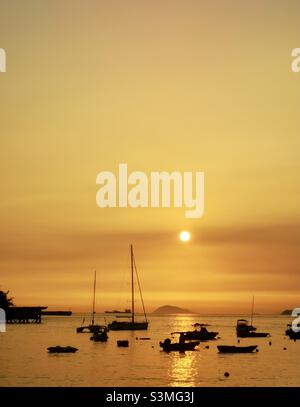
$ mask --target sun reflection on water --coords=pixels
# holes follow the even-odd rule
[[[195,379],[197,375],[197,364],[196,362],[197,358],[195,357],[198,352],[198,358],[200,353],[196,350],[183,353],[175,352],[170,352],[170,363],[168,371],[168,376],[170,381],[169,385],[174,387],[179,386],[195,386],[196,384]],[[193,329],[192,326],[195,321],[195,316],[187,316],[179,315],[174,317],[172,321],[171,332],[177,332],[189,330]],[[178,340],[178,336],[175,335],[173,340],[176,341]]]
[[[188,352],[182,353],[177,352],[172,355],[172,360],[169,369],[170,386],[195,386],[196,384],[195,378],[197,374],[196,361],[195,354],[198,351],[192,351]]]

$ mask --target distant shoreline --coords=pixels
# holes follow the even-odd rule
[[[147,314],[152,317],[161,316],[170,316],[174,315],[183,316],[188,316],[215,317],[226,317],[226,316],[230,317],[249,316],[250,319],[250,314],[248,313],[203,313],[199,312],[183,313],[162,313],[162,314],[150,312]],[[289,317],[290,315],[279,313],[261,313],[259,314],[254,314],[255,317],[263,317],[267,316],[274,317]],[[72,312],[72,316],[87,314],[88,316],[90,313],[89,309],[85,311],[74,311]],[[113,314],[108,314],[104,312],[106,311],[99,311],[95,313],[97,314],[95,315],[102,315],[105,317],[109,317],[109,315],[113,316]],[[145,315],[141,312],[137,312],[136,315]]]

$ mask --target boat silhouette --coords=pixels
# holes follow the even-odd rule
[[[179,342],[172,343],[170,339],[168,338],[163,341],[159,342],[160,347],[166,352],[177,351],[182,352],[195,350],[195,347],[199,345],[201,341],[195,341],[185,342],[184,337],[180,336]]]
[[[252,325],[253,321],[254,309],[254,297],[253,295],[252,306],[251,316],[251,320],[250,325],[247,320],[243,319],[241,319],[237,320],[236,330],[236,334],[239,338],[266,337],[270,336],[270,334],[269,333],[261,332],[256,332],[257,328]]]
[[[297,326],[299,330],[298,332],[292,329],[292,324],[288,324],[285,333],[290,339],[295,340],[299,340],[300,338],[300,327],[298,323],[298,326]]]
[[[131,321],[114,321],[108,325],[108,329],[113,331],[117,331],[132,330],[130,331],[139,330],[148,330],[148,323],[146,314],[142,295],[141,288],[138,276],[135,260],[133,252],[133,247],[131,244],[130,248],[131,264],[131,305],[132,303]],[[136,275],[143,309],[145,321],[143,322],[137,322],[135,319],[135,315],[134,298],[135,294],[134,289],[134,274]]]
[[[251,353],[255,351],[257,347],[257,345],[247,346],[232,346],[220,345],[218,346],[217,346],[219,353]]]
[[[47,349],[49,352],[50,353],[74,353],[78,351],[78,349],[74,347],[68,346],[56,346],[52,347],[48,347]]]
[[[271,335],[268,333],[260,332],[256,332],[256,327],[252,326],[251,324],[249,325],[248,321],[244,319],[241,319],[237,321],[236,329],[236,333],[237,337],[241,338],[262,337],[267,337]]]
[[[108,329],[105,325],[101,325],[95,324],[95,313],[96,315],[95,309],[95,305],[96,285],[96,270],[94,273],[93,298],[93,302],[91,318],[91,324],[87,325],[84,325],[85,319],[85,317],[83,318],[82,325],[76,329],[77,334],[78,333],[95,333],[103,331],[107,332],[109,330]]]
[[[178,333],[184,335],[186,340],[195,340],[206,341],[215,339],[218,334],[218,332],[209,332],[205,327],[200,325],[201,324],[195,324],[196,329],[193,331],[173,332],[174,333]],[[201,326],[201,330],[198,329],[196,328],[200,326]]]

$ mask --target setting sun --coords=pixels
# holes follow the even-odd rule
[[[182,242],[186,242],[190,240],[190,236],[191,237],[189,232],[187,231],[184,231],[180,232],[180,233],[179,237]]]

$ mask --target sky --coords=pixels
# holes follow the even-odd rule
[[[0,74],[0,164],[1,183],[0,218],[0,290],[10,290],[17,305],[48,305],[50,309],[58,308],[85,311],[90,309],[93,278],[93,271],[97,269],[97,310],[124,308],[130,306],[130,244],[133,244],[146,307],[150,312],[160,305],[171,304],[204,313],[249,313],[253,294],[256,299],[256,312],[271,313],[300,306],[299,256],[300,231],[299,152],[300,75],[291,71],[291,50],[300,46],[300,6],[297,0],[285,1],[174,1],[28,0],[0,0],[0,45],[7,53],[7,72]],[[129,171],[193,171],[203,171],[205,175],[205,215],[198,219],[185,219],[183,208],[99,208],[96,204],[96,176],[101,171],[117,172],[119,163],[127,163]],[[181,230],[190,230],[191,240],[183,244],[177,237]]]

